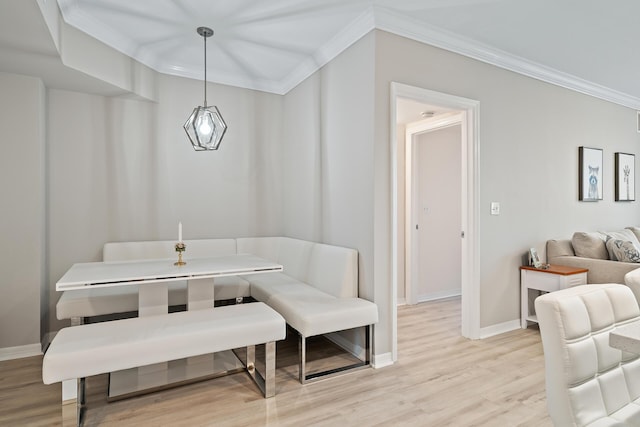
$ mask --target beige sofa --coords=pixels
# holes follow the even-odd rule
[[[546,246],[547,263],[554,264],[588,268],[587,279],[588,284],[611,283],[629,284],[624,280],[626,274],[640,267],[639,259],[635,255],[628,247],[636,246],[640,250],[640,228],[630,227],[623,230],[608,232],[575,232],[571,240],[548,240]],[[640,301],[640,290],[632,289]]]

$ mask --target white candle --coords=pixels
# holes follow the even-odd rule
[[[181,243],[182,243],[182,224],[183,223],[179,222],[178,227],[178,242]]]

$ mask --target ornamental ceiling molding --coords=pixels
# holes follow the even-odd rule
[[[365,11],[294,69],[283,79],[279,81],[255,78],[233,74],[226,75],[218,73],[207,80],[211,82],[284,95],[374,29],[381,30],[455,53],[507,70],[558,86],[634,109],[640,110],[640,99],[514,55],[479,42],[424,23],[407,16],[379,6],[372,6]],[[78,0],[66,0],[61,2],[60,10],[66,22],[74,21],[74,25],[87,34],[91,34],[109,46],[118,46],[118,50],[140,62],[161,73],[194,79],[201,79],[200,70],[189,70],[182,67],[162,66],[158,60],[138,49],[131,41],[118,36],[117,32],[93,17],[82,12],[78,5]]]

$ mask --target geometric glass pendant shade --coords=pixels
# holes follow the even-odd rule
[[[227,129],[227,126],[216,106],[207,106],[207,90],[206,67],[206,42],[207,38],[214,34],[212,29],[205,27],[198,27],[197,32],[204,38],[204,60],[205,64],[204,71],[204,106],[199,106],[195,108],[183,126],[188,136],[193,147],[196,151],[217,150]]]
[[[196,151],[213,150],[217,150],[226,131],[227,127],[217,107],[213,106],[206,107],[206,102],[204,107],[200,106],[196,107],[184,125],[184,128],[193,146]]]

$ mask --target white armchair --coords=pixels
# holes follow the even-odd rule
[[[640,309],[632,292],[627,286],[616,284],[578,286],[540,296],[534,301],[544,350],[547,404],[550,416],[556,426],[640,426],[640,356],[620,351],[609,346],[609,332],[619,326],[640,320]]]

